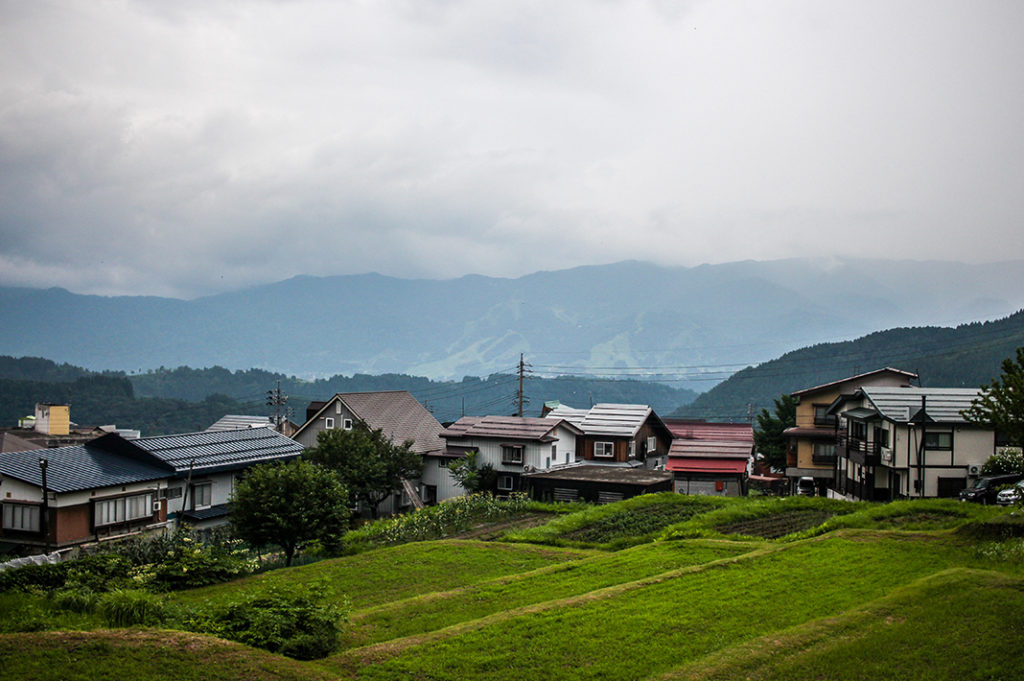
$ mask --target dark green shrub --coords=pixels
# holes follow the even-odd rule
[[[66,581],[67,563],[58,563],[56,564],[28,565],[17,568],[9,569],[0,572],[0,591],[8,591],[15,590],[24,591],[34,589],[50,590],[62,587]]]
[[[339,626],[344,614],[337,606],[333,605],[325,587],[321,585],[274,586],[227,604],[208,614],[194,614],[188,624],[189,628],[304,660],[323,658],[338,648]]]
[[[116,590],[105,594],[99,599],[98,606],[99,611],[109,626],[124,627],[143,625],[154,626],[162,623],[167,620],[169,611],[161,598],[148,592],[139,590]]]
[[[235,555],[227,547],[194,543],[186,543],[169,551],[160,562],[154,563],[146,573],[148,585],[157,590],[175,590],[193,588],[223,582],[249,574],[252,570],[252,566],[243,556]]]
[[[98,592],[104,592],[124,587],[131,574],[132,566],[131,562],[125,557],[113,554],[99,554],[84,557],[62,563],[66,568],[65,586],[83,588]]]

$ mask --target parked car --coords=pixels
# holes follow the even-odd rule
[[[1021,481],[1024,477],[1019,474],[1008,474],[1004,475],[984,476],[978,478],[973,485],[960,492],[960,500],[985,504],[996,503],[998,490],[1007,485],[1012,485]]]
[[[796,492],[798,495],[811,496],[816,496],[816,489],[815,482],[813,477],[802,477],[798,479]]]
[[[996,498],[996,504],[1003,506],[1015,505],[1024,498],[1024,479],[1011,487],[998,491]]]

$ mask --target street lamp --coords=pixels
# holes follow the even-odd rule
[[[49,536],[49,518],[48,495],[47,477],[46,477],[48,462],[47,458],[39,457],[39,465],[41,472],[43,501],[40,526],[43,534],[45,550],[48,554],[50,545]]]

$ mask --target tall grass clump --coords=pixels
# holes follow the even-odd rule
[[[155,626],[163,623],[168,619],[169,613],[164,601],[157,595],[145,591],[134,589],[120,589],[106,593],[99,599],[98,610],[109,626],[118,627],[145,626]]]

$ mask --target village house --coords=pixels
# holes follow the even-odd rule
[[[837,420],[836,461],[834,471],[834,493],[840,497],[853,500],[888,500],[904,498],[956,497],[972,478],[980,474],[981,467],[997,450],[997,434],[991,429],[967,422],[962,414],[980,393],[975,389],[864,386],[852,394],[838,397],[826,412]]]
[[[307,409],[305,421],[292,436],[303,448],[315,447],[319,433],[334,429],[351,429],[361,420],[372,430],[379,430],[395,445],[411,442],[411,451],[423,457],[424,470],[420,480],[411,480],[380,504],[379,511],[385,514],[397,512],[422,503],[428,505],[452,496],[447,471],[442,470],[447,459],[444,443],[440,437],[443,427],[430,412],[406,390],[339,393],[326,401],[311,403]]]
[[[649,406],[632,404],[598,404],[588,409],[575,409],[562,404],[547,412],[544,418],[563,419],[570,422],[582,431],[583,435],[576,439],[576,460],[597,464],[653,468],[664,468],[672,438],[668,428]]]
[[[910,381],[918,379],[916,374],[892,368],[884,368],[797,391],[791,394],[797,401],[795,426],[784,431],[788,440],[786,474],[790,481],[791,491],[795,492],[798,481],[802,478],[809,478],[813,480],[817,496],[824,496],[832,484],[836,458],[836,417],[828,412],[830,406],[839,396],[851,394],[863,386],[897,387],[910,385]]]
[[[583,432],[565,419],[495,416],[473,417],[467,416],[460,419],[439,434],[446,442],[446,456],[450,459],[463,457],[470,451],[478,452],[477,466],[491,465],[497,473],[497,490],[500,496],[524,490],[523,475],[536,471],[545,471],[557,466],[563,466],[575,461],[577,439]],[[452,488],[445,488],[453,496],[465,492],[451,479]]]
[[[666,419],[665,424],[672,434],[673,438],[665,469],[674,474],[674,491],[683,494],[696,494],[720,496],[746,496],[748,492],[748,470],[754,455],[753,427],[749,424],[739,423],[717,423],[672,419]]]
[[[274,461],[287,461],[298,457],[302,450],[298,444],[268,428],[248,428],[240,430],[191,433],[128,440],[113,432],[80,445],[0,454],[0,506],[3,512],[0,527],[0,550],[36,551],[58,549],[164,527],[177,522],[186,522],[200,529],[227,521],[227,505],[238,475],[252,465]]]

